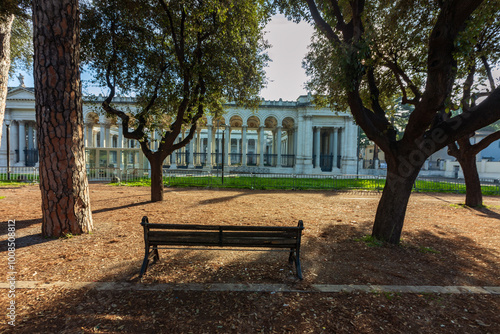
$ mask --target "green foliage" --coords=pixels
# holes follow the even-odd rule
[[[20,186],[24,186],[28,185],[27,183],[14,181],[0,180],[0,187],[9,186],[13,186],[15,187]]]
[[[31,19],[21,16],[16,16],[12,26],[11,43],[10,48],[11,46],[11,64],[9,72],[9,76],[13,76],[18,70],[23,70],[28,72],[32,70],[33,54],[33,48],[32,23]]]
[[[200,108],[214,114],[221,113],[224,102],[235,101],[255,106],[258,102],[258,94],[264,82],[263,67],[269,58],[263,52],[267,47],[262,38],[262,28],[268,18],[263,1],[161,1],[155,2],[139,0],[99,0],[82,4],[83,21],[82,26],[82,61],[96,73],[96,82],[101,86],[112,86],[123,93],[131,93],[135,95],[139,105],[135,115],[133,128],[143,124],[148,130],[157,129],[168,132],[175,120],[189,125],[195,120]]]
[[[356,238],[355,241],[359,242],[363,242],[367,244],[370,247],[380,247],[384,245],[383,241],[379,240],[374,237],[370,235],[366,235],[360,238]]]
[[[337,178],[283,177],[234,176],[224,177],[224,184],[221,177],[211,176],[179,176],[171,175],[164,177],[164,185],[171,187],[203,187],[226,188],[253,189],[282,189],[305,190],[317,189],[318,190],[340,190],[381,191],[385,185],[385,179],[381,178],[374,179],[372,178],[355,178],[351,179]],[[454,182],[433,181],[423,180],[417,180],[413,192],[419,192],[452,193],[465,193],[465,184]],[[136,186],[150,186],[151,182],[150,178],[138,178],[126,180],[121,183],[112,183],[113,185]],[[495,185],[486,185],[482,186],[482,193],[489,195],[500,195],[500,188]],[[459,207],[454,204],[450,207]]]
[[[345,110],[349,108],[348,93],[356,90],[367,108],[375,111],[373,91],[370,87],[368,73],[372,69],[378,94],[377,102],[384,111],[387,119],[401,133],[395,138],[400,140],[413,107],[405,103],[420,96],[425,90],[428,70],[429,38],[440,12],[439,2],[401,0],[397,1],[380,0],[366,3],[362,16],[364,31],[360,38],[347,40],[338,32],[339,38],[344,38],[341,43],[332,42],[318,26],[303,65],[310,79],[306,87],[317,95],[315,102],[321,105],[329,105],[336,110]],[[456,85],[446,102],[446,109],[458,111],[461,107],[464,90],[463,83],[469,73],[471,64],[476,66],[476,76],[472,94],[491,89],[482,56],[490,64],[498,64],[500,59],[500,0],[490,0],[484,2],[468,20],[466,28],[455,41],[456,78],[451,78]],[[343,1],[314,1],[324,20],[332,27],[336,27],[339,22],[332,9],[332,3],[338,3],[345,22],[349,24],[352,14],[351,2]],[[308,21],[312,19],[304,6],[294,1],[285,1],[284,11],[291,18],[302,17]]]
[[[31,5],[31,1],[29,0],[2,0],[0,3],[0,16],[13,14],[17,16],[22,16],[26,18],[29,16],[29,9]]]

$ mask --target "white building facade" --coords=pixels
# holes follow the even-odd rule
[[[164,167],[172,170],[181,169],[198,169],[210,171],[223,166],[227,172],[263,173],[315,174],[322,175],[357,174],[357,127],[349,113],[336,113],[327,108],[317,109],[311,103],[311,96],[301,96],[295,101],[263,101],[257,110],[244,109],[233,104],[228,104],[224,115],[217,119],[208,116],[201,122],[193,139],[187,146],[174,152],[164,163]],[[135,169],[140,170],[149,168],[148,162],[142,153],[137,142],[125,139],[119,122],[110,119],[103,115],[100,106],[102,98],[95,100],[85,100],[83,109],[85,126],[84,137],[86,152],[86,163],[89,168],[115,168],[123,170]],[[9,89],[6,106],[5,119],[0,149],[0,166],[7,166],[7,154],[10,154],[10,166],[37,166],[38,156],[36,141],[36,124],[34,92],[33,88],[17,87]],[[113,102],[120,108],[134,109],[134,100],[129,97],[117,97]],[[152,134],[152,149],[157,146],[158,134]],[[10,131],[9,144],[11,152],[7,152],[7,123]],[[180,135],[178,141],[187,134],[187,129]]]

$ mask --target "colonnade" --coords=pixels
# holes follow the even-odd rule
[[[285,132],[281,126],[269,130],[263,126],[256,128],[251,128],[244,126],[234,128],[228,125],[217,127],[211,124],[205,127],[197,130],[193,138],[187,146],[176,151],[167,159],[166,164],[175,169],[180,164],[187,165],[188,168],[202,167],[209,169],[222,164],[226,166],[270,166],[274,167],[291,166],[289,157],[295,155],[293,140],[295,136],[293,129]],[[187,131],[183,131],[176,142],[180,141],[188,135]]]
[[[13,120],[10,124],[10,155],[15,154],[15,157],[11,157],[11,160],[14,166],[34,166],[38,161],[38,151],[36,142],[37,138],[36,123],[31,120]],[[2,155],[6,155],[7,140],[6,135],[3,135],[1,144],[2,150]],[[3,134],[6,134],[6,125],[4,124]]]

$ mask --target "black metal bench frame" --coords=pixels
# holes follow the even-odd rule
[[[175,224],[163,224],[149,223],[148,216],[143,216],[141,223],[144,229],[145,255],[139,277],[141,279],[147,269],[151,256],[154,264],[159,258],[158,249],[170,249],[174,247],[158,247],[162,246],[191,246],[191,248],[182,248],[186,249],[238,250],[247,251],[251,248],[266,248],[281,251],[289,251],[289,263],[295,265],[298,278],[302,280],[302,275],[300,261],[300,250],[301,234],[304,227],[301,219],[296,227],[260,226],[209,225]]]

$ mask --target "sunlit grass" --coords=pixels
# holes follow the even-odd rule
[[[352,190],[375,191],[382,191],[385,185],[385,179],[379,178],[338,178],[334,177],[326,178],[303,177],[301,176],[279,177],[270,174],[269,177],[253,176],[238,176],[233,175],[224,177],[218,176],[164,176],[164,185],[167,187],[187,187],[220,188],[255,189],[268,190],[277,189],[300,190]],[[464,184],[453,182],[418,180],[414,185],[412,192],[432,192],[465,194],[466,189]],[[147,178],[138,178],[134,180],[129,180],[119,184],[129,186],[151,186],[151,181]],[[483,195],[500,195],[500,188],[495,185],[482,186]],[[118,183],[111,183],[117,186]]]

